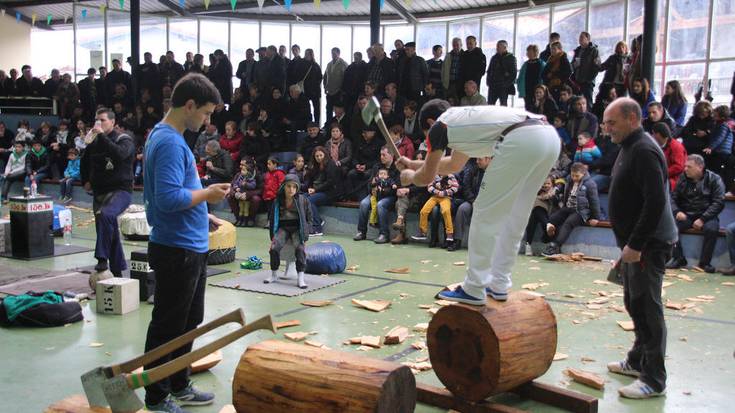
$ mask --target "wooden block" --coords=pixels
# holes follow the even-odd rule
[[[305,301],[301,302],[302,305],[312,307],[321,307],[328,306],[334,303],[330,300],[312,300],[310,301]]]
[[[302,341],[307,337],[311,334],[310,333],[304,332],[294,332],[292,333],[286,333],[285,332],[284,337],[292,341]]]
[[[396,326],[387,333],[384,340],[384,344],[389,345],[398,344],[403,343],[409,334],[407,327]]]
[[[364,300],[352,299],[352,303],[357,306],[367,309],[371,311],[378,312],[384,311],[386,309],[391,305],[391,301],[387,300]]]
[[[406,274],[410,272],[410,268],[408,267],[402,267],[398,268],[394,268],[383,270],[388,273],[402,274]]]
[[[298,326],[302,325],[300,324],[302,323],[298,320],[290,320],[286,321],[274,323],[276,329],[281,329],[289,327]]]
[[[191,373],[193,374],[198,373],[209,370],[221,362],[223,358],[222,351],[218,350],[213,353],[191,364]]]
[[[88,403],[87,398],[83,395],[74,395],[52,404],[44,410],[44,413],[111,413],[111,409],[107,408],[91,408]],[[139,410],[138,413],[142,413],[146,410]]]
[[[309,346],[319,348],[323,347],[323,344],[319,342],[311,340],[305,340],[304,344]]]
[[[565,373],[569,376],[575,381],[582,384],[599,390],[603,390],[605,382],[603,378],[593,373],[577,369],[571,368],[565,369]]]
[[[559,361],[564,360],[568,358],[568,355],[563,353],[556,352],[553,358],[553,361]]]
[[[635,327],[634,326],[634,322],[629,320],[630,321],[617,321],[617,324],[625,331],[633,331]]]
[[[139,292],[139,282],[137,279],[123,278],[109,278],[109,279],[98,281],[96,287],[96,308],[98,313],[109,314],[122,315],[138,309],[140,301]]]
[[[223,406],[219,413],[237,413],[234,406],[230,404]]]
[[[381,348],[381,337],[379,336],[363,336],[361,340],[361,344],[364,346],[368,346],[374,348]]]
[[[532,381],[518,387],[512,391],[520,396],[520,397],[553,406],[570,412],[579,413],[598,413],[598,400],[596,397],[573,391],[548,384]]]
[[[362,336],[358,337],[354,337],[349,339],[349,344],[362,344]]]
[[[413,327],[413,331],[418,332],[427,332],[429,325],[429,323],[418,323]]]

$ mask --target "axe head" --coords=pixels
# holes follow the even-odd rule
[[[112,413],[135,413],[144,407],[144,405],[136,394],[134,390],[129,387],[124,375],[119,375],[103,381],[102,389],[111,409]]]
[[[367,104],[361,112],[362,120],[366,125],[370,125],[376,118],[380,116],[380,104],[376,97],[373,96],[372,99],[369,99]]]
[[[98,367],[85,373],[81,376],[81,380],[84,391],[90,407],[106,407],[108,403],[102,388],[103,383],[109,378],[105,369],[101,367]]]

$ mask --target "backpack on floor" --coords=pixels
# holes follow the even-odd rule
[[[38,302],[33,305],[24,309],[10,320],[9,315],[9,309],[7,304],[11,304],[9,298],[0,299],[0,326],[52,327],[61,326],[83,320],[82,309],[79,303],[74,301],[64,303],[62,295],[51,291],[41,293],[30,292],[12,299],[14,305],[18,298],[25,298]]]

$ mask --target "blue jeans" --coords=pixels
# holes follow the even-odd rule
[[[725,230],[727,246],[730,258],[731,264],[735,266],[735,221],[726,226]]]
[[[46,179],[49,175],[47,172],[41,172],[36,174],[35,180],[37,185],[40,186],[42,180]],[[24,185],[25,187],[29,187],[30,189],[31,184],[31,180],[30,176],[26,176],[25,178]]]
[[[389,215],[395,204],[396,200],[396,196],[388,196],[378,201],[377,206],[379,229],[379,233],[386,236],[390,236],[389,227]],[[358,232],[367,233],[367,226],[371,208],[370,195],[368,195],[361,200],[359,210]]]
[[[117,276],[124,270],[127,269],[127,265],[122,247],[117,217],[127,209],[131,202],[132,198],[132,193],[122,190],[118,190],[104,195],[95,195],[93,199],[93,210],[95,214],[95,224],[97,237],[94,257],[98,259],[107,259],[109,262],[109,268],[112,273]]]
[[[325,206],[331,204],[331,200],[329,196],[325,193],[321,192],[316,192],[312,194],[307,196],[311,205],[312,219],[313,217],[312,232],[322,232],[322,219],[319,213],[318,208],[320,206]]]
[[[598,192],[607,192],[609,188],[611,180],[611,176],[593,173],[591,175],[591,179],[596,183]]]

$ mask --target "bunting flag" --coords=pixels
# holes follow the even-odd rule
[[[237,4],[237,0],[230,0],[231,5],[233,12],[235,9]]]
[[[291,11],[292,1],[293,0],[285,0],[284,3],[285,3],[285,7],[287,11]]]
[[[262,9],[264,4],[265,0],[257,0],[259,8],[260,9]]]
[[[66,14],[64,17],[64,23],[66,24],[68,22],[69,18],[68,14],[67,16]]]
[[[82,20],[85,20],[87,16],[87,9],[82,9],[81,12],[81,16]]]
[[[105,14],[105,10],[106,6],[105,4],[101,4],[99,7],[100,12],[103,16]]]
[[[350,0],[343,0],[343,6],[346,11],[348,9],[350,4]]]
[[[210,3],[211,0],[203,0],[204,6],[206,11],[207,10],[208,10]]]
[[[33,13],[31,17],[31,22],[32,26],[34,26],[37,18],[37,14],[35,13]]]
[[[51,25],[52,17],[51,13],[50,15],[49,13],[46,18],[46,23],[49,27]]]
[[[405,0],[405,3],[409,8],[412,4],[412,0]]]
[[[184,0],[179,0],[179,5],[181,8],[185,8],[185,4],[187,2]]]
[[[381,11],[384,5],[384,0],[380,0],[380,7]]]
[[[124,9],[125,0],[119,0],[119,5],[121,10]]]
[[[321,0],[314,0],[314,4],[315,8],[319,9],[320,8]]]
[[[18,22],[18,24],[21,20],[21,14],[20,12],[16,12],[15,14],[16,18],[16,22]]]

